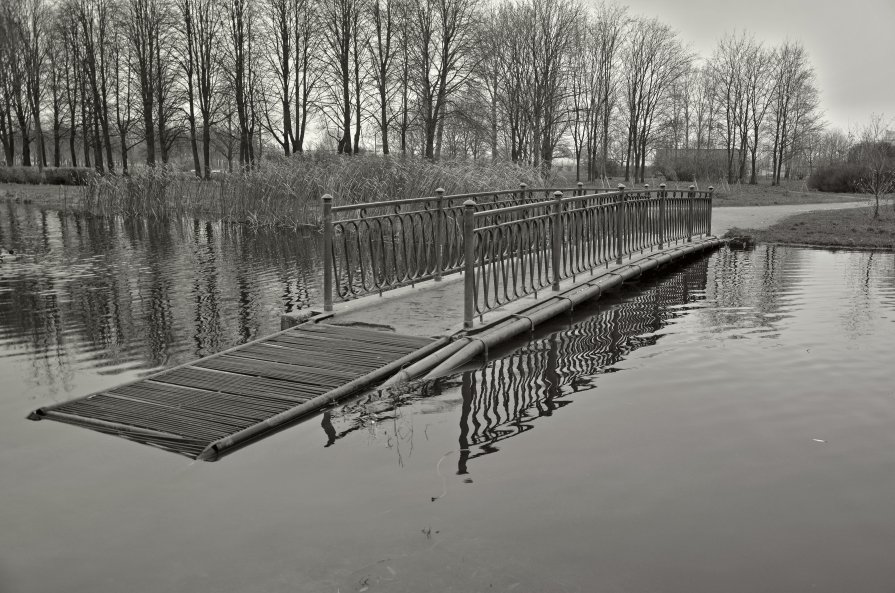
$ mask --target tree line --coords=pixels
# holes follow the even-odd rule
[[[40,167],[65,164],[124,174],[136,162],[146,166],[190,160],[196,176],[209,178],[216,154],[231,168],[251,167],[267,154],[291,155],[322,147],[347,155],[360,152],[523,162],[548,172],[557,156],[574,159],[580,180],[620,175],[641,182],[654,156],[712,152],[724,155],[727,181],[755,181],[762,159],[770,160],[774,183],[789,175],[791,164],[815,152],[824,133],[812,66],[803,46],[789,41],[771,48],[742,33],[725,34],[710,57],[696,56],[672,28],[656,19],[633,15],[626,7],[613,4],[590,5],[564,0],[288,0],[11,0],[0,7],[0,138],[5,162]]]

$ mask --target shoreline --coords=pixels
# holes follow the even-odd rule
[[[791,215],[765,228],[731,227],[724,237],[744,239],[749,242],[831,250],[870,251],[879,252],[895,252],[895,212],[890,204],[881,204],[878,220],[872,217],[873,206],[863,206],[832,211],[814,211]]]

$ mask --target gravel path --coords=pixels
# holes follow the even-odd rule
[[[842,203],[830,203],[743,207],[717,207],[713,209],[712,228],[713,235],[723,236],[729,229],[735,227],[757,229],[767,228],[785,218],[792,215],[812,211],[845,209],[862,207],[867,205],[863,202],[846,202]]]

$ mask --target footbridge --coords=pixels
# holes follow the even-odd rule
[[[451,196],[438,189],[433,197],[339,205],[329,195],[322,197],[322,304],[282,318],[283,331],[115,388],[33,411],[30,419],[49,419],[105,432],[203,460],[214,460],[334,402],[374,387],[443,376],[494,347],[583,302],[664,265],[721,245],[711,230],[713,190],[623,187],[612,191],[579,185],[574,188],[527,188]]]

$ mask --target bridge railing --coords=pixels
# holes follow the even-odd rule
[[[440,280],[443,275],[463,270],[465,255],[463,229],[464,203],[471,200],[477,213],[552,200],[556,191],[577,196],[610,191],[579,184],[573,188],[530,188],[525,184],[514,190],[447,195],[440,189],[431,197],[383,201],[334,206],[332,196],[323,196],[324,266],[324,303],[326,310],[331,310],[333,300],[349,300],[367,294],[376,293],[430,279]]]
[[[476,317],[518,299],[548,289],[558,292],[562,281],[611,262],[622,263],[624,257],[649,248],[663,248],[665,244],[685,240],[691,241],[694,235],[711,234],[711,210],[713,191],[697,191],[693,185],[687,190],[667,190],[663,184],[658,190],[640,189],[626,191],[624,185],[614,192],[595,194],[578,194],[566,197],[562,191],[555,191],[553,199],[481,211],[473,201],[465,201],[463,230],[465,283],[464,296],[464,327],[472,328]]]

